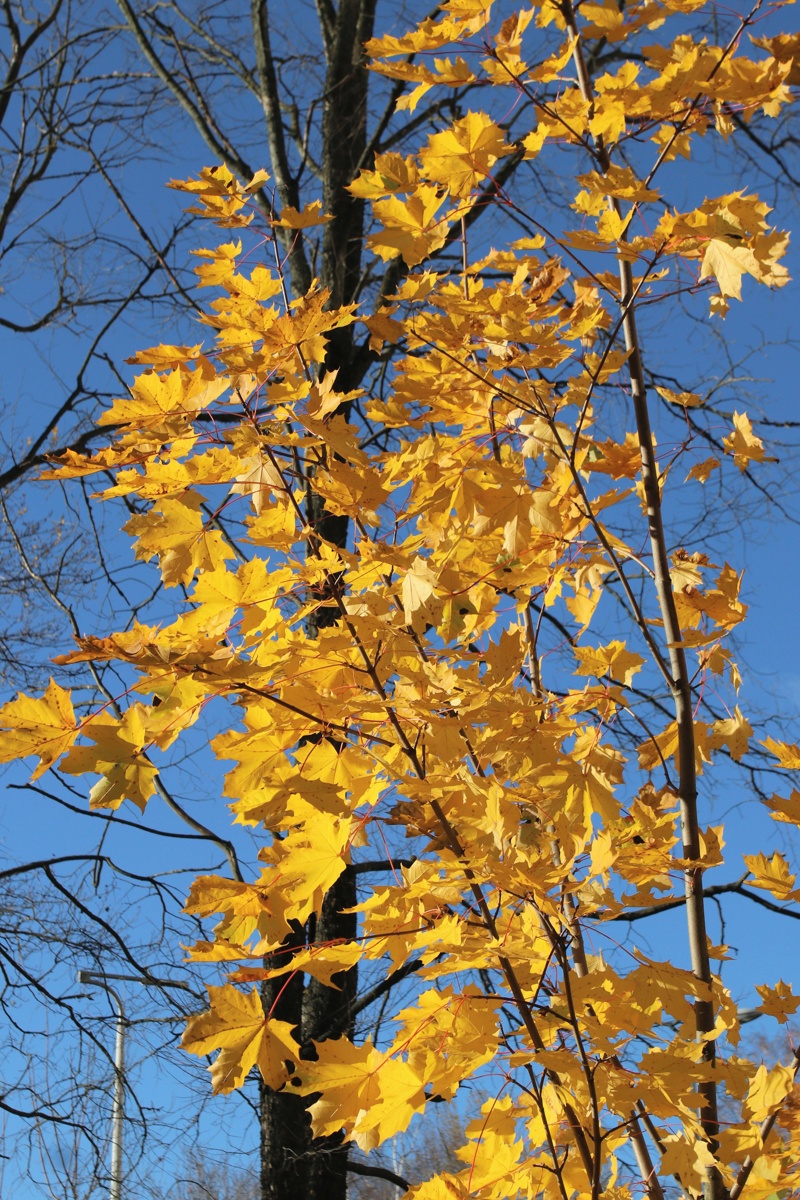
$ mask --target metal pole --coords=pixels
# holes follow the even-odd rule
[[[114,989],[106,985],[117,1006],[117,1013],[115,1047],[115,1072],[112,1109],[111,1158],[109,1196],[109,1200],[122,1200],[124,1104],[124,1048],[126,1021],[124,1009],[121,999]]]
[[[111,1154],[109,1192],[109,1200],[122,1200],[124,1105],[124,1050],[126,1023],[125,1011],[120,995],[109,985],[104,977],[89,971],[82,970],[77,973],[79,982],[104,988],[113,999],[117,1010],[114,1065],[114,1081],[112,1105]]]

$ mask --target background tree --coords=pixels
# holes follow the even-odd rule
[[[68,855],[0,870],[4,896],[0,924],[0,1006],[3,1016],[3,1087],[0,1106],[3,1116],[4,1189],[10,1197],[18,1193],[20,1176],[50,1196],[77,1199],[107,1194],[109,1163],[109,1097],[114,1070],[115,1011],[104,991],[91,992],[77,982],[80,969],[124,978],[114,985],[125,995],[127,1066],[125,1081],[127,1168],[129,1186],[142,1173],[144,1145],[154,1154],[174,1137],[182,1121],[175,1111],[153,1111],[142,1098],[143,1063],[156,1054],[165,1070],[185,1074],[174,1054],[175,1030],[200,997],[190,971],[175,961],[174,945],[180,926],[172,879],[133,878],[104,855]],[[159,906],[163,917],[160,929],[148,920]],[[125,912],[135,912],[137,919],[124,921]],[[160,984],[169,971],[170,987]]]

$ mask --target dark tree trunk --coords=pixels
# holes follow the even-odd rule
[[[308,1194],[310,1123],[304,1098],[292,1092],[290,1086],[277,1093],[259,1081],[260,1155],[261,1200],[306,1200]],[[265,1013],[274,1018],[300,1026],[303,1001],[303,977],[300,973],[294,976],[281,976],[262,982],[261,997]],[[267,968],[285,964],[287,957],[306,943],[306,929],[299,926],[284,943],[280,954],[267,957],[263,963]]]
[[[369,77],[364,65],[363,43],[372,35],[376,0],[341,0],[336,11],[321,0],[327,64],[322,126],[323,208],[335,218],[324,229],[320,281],[330,293],[330,304],[337,307],[354,301],[358,295],[363,247],[364,204],[345,190],[363,164],[367,145],[367,98]],[[261,1200],[346,1200],[348,1147],[337,1137],[313,1141],[304,1101],[291,1092],[290,1083],[280,1094],[261,1087]],[[353,1033],[353,1014],[357,988],[356,968],[337,975],[338,990],[301,976],[278,999],[273,1015],[294,1023],[304,1056],[314,1057],[313,1041]],[[321,913],[306,924],[303,941],[322,943],[356,936],[356,915],[341,911],[356,904],[355,873],[347,869],[324,899]],[[369,358],[354,342],[352,325],[333,332],[324,371],[338,371],[337,390],[344,391],[359,386]],[[311,486],[307,498],[308,525],[324,540],[341,548],[347,545],[349,519],[328,513]],[[324,594],[305,628],[311,638],[338,621],[339,609]],[[284,977],[268,983],[271,1005]]]

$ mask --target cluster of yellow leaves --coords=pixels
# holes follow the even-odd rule
[[[199,877],[191,888],[186,911],[217,924],[189,953],[230,973],[183,1036],[190,1053],[211,1055],[214,1091],[230,1092],[256,1067],[267,1085],[311,1096],[314,1133],[349,1137],[367,1151],[404,1129],[430,1099],[451,1099],[464,1079],[491,1066],[503,1089],[467,1130],[463,1170],[411,1190],[418,1198],[588,1195],[583,1146],[603,1164],[614,1200],[633,1195],[618,1179],[634,1112],[657,1128],[658,1171],[696,1195],[715,1160],[726,1183],[755,1154],[763,1180],[797,1179],[792,1070],[758,1068],[735,1056],[739,1017],[721,982],[636,953],[611,967],[602,957],[611,919],[674,900],[678,877],[722,863],[723,830],[706,828],[690,862],[675,830],[676,782],[686,755],[686,724],[641,707],[675,651],[697,654],[698,685],[739,681],[726,639],[745,617],[740,574],[697,551],[674,550],[668,582],[681,644],[662,645],[661,618],[626,585],[629,571],[648,576],[641,532],[645,467],[656,445],[610,421],[600,399],[626,380],[632,353],[614,341],[628,303],[608,256],[627,263],[635,296],[673,285],[676,264],[717,285],[716,312],[740,295],[743,276],[780,288],[787,237],[767,225],[768,207],[738,191],[678,214],[665,207],[653,174],[701,133],[730,134],[728,114],[778,113],[797,77],[797,39],[758,39],[758,59],[694,39],[681,22],[702,0],[587,0],[576,14],[547,0],[511,16],[492,34],[486,0],[450,0],[414,31],[372,41],[373,68],[412,87],[401,104],[412,111],[431,89],[479,82],[533,97],[534,127],[515,142],[494,101],[436,131],[415,154],[379,154],[349,186],[372,213],[367,243],[379,258],[405,264],[388,306],[373,314],[335,305],[321,288],[285,304],[283,279],[233,241],[198,252],[197,279],[216,294],[201,317],[214,347],[158,345],[129,360],[145,369],[102,418],[113,440],[93,455],[68,454],[53,469],[58,478],[101,476],[105,498],[134,497],[138,510],[125,527],[139,559],[157,559],[163,582],[186,590],[171,622],[81,640],[66,662],[114,662],[130,683],[119,702],[76,718],[69,694],[53,681],[42,698],[20,696],[0,710],[3,762],[35,756],[34,778],[48,769],[94,777],[92,805],[145,804],[157,788],[157,761],[211,703],[232,713],[211,747],[230,767],[224,787],[233,820],[263,838],[258,878]],[[360,962],[425,981],[380,1042],[320,1041],[314,1062],[300,1053],[296,1030],[235,985],[302,972],[330,988]],[[584,159],[573,207],[581,227],[529,237],[468,262],[466,222],[502,190],[505,166],[544,153],[548,141],[576,147]],[[354,939],[288,944],[361,857],[387,860],[391,881],[362,886]],[[372,348],[396,346],[386,398],[341,389],[328,361],[332,338],[357,321]],[[265,172],[244,185],[222,166],[175,186],[220,227],[247,231]],[[577,53],[585,40],[621,45],[676,15],[682,32],[593,80],[591,97],[575,85]],[[727,716],[693,720],[691,747],[698,774],[722,752],[738,763],[749,753],[753,728],[732,697]],[[716,1161],[697,1116],[697,1090],[715,1078],[742,1109],[742,1126],[723,1130]],[[786,905],[800,901],[789,862],[778,853],[747,856],[748,883]],[[740,473],[771,461],[745,413],[721,441]],[[270,215],[270,226],[308,239],[330,218],[317,202]],[[345,545],[327,542],[305,508],[309,487],[353,532]],[[799,1003],[785,984],[760,989],[763,1013],[783,1020]],[[628,641],[607,633],[610,581],[637,631]],[[702,404],[698,392],[657,388],[679,419]],[[436,255],[458,237],[465,243],[461,275],[437,268]],[[780,1111],[786,1144],[763,1146],[757,1124]],[[775,819],[800,825],[800,795],[769,801]],[[799,748],[766,740],[783,768],[800,769]],[[644,171],[616,152],[654,142]],[[230,514],[243,529],[240,561],[221,522]],[[716,1023],[697,1041],[695,1012],[711,1003]],[[396,827],[414,847],[411,862],[394,863]],[[690,469],[702,483],[724,465],[714,457]],[[556,33],[538,59],[528,61],[529,45]],[[630,721],[645,727],[633,763]],[[570,275],[557,242],[582,264]],[[362,399],[370,436],[353,414]],[[713,1069],[707,1047],[726,1043]],[[660,488],[672,470],[655,464]]]

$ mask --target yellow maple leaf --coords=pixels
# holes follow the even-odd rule
[[[373,171],[363,170],[360,174],[346,189],[355,196],[371,200],[396,192],[412,192],[420,182],[420,173],[415,159],[391,152],[386,154],[377,155],[375,159],[375,167]]]
[[[756,985],[756,990],[762,999],[760,1009],[765,1015],[773,1017],[781,1024],[785,1024],[790,1016],[794,1015],[800,1006],[800,997],[794,995],[791,986],[781,980],[773,988],[766,985]]]
[[[742,473],[747,469],[751,462],[776,462],[775,458],[765,456],[763,442],[753,432],[751,422],[745,413],[734,412],[733,417],[734,431],[723,438],[723,445],[726,451],[733,455],[736,465]]]
[[[772,818],[779,822],[791,824],[800,827],[800,792],[793,790],[789,798],[774,795],[764,802],[771,811]]]
[[[300,971],[322,982],[325,986],[339,990],[339,984],[334,982],[334,977],[350,969],[359,963],[363,957],[363,949],[358,942],[341,943],[337,942],[332,944],[309,946],[295,954],[284,964],[268,970],[269,977],[276,977],[294,971]]]
[[[445,1099],[453,1097],[461,1081],[491,1060],[498,1048],[497,1001],[455,992],[451,987],[423,991],[414,1005],[399,1012],[395,1018],[402,1026],[395,1041],[394,1050],[404,1049],[421,1082]]]
[[[260,515],[269,497],[273,495],[288,502],[288,495],[286,486],[280,472],[268,458],[260,455],[242,460],[243,471],[236,478],[230,489],[231,494],[249,496],[256,515]]]
[[[708,744],[715,749],[722,745],[727,746],[733,760],[739,762],[747,752],[750,738],[753,732],[751,725],[736,706],[732,717],[714,722],[712,726]]]
[[[721,296],[741,300],[741,278],[746,273],[768,286],[781,288],[789,281],[788,272],[776,260],[785,252],[787,241],[786,236],[774,231],[757,235],[747,244],[726,236],[712,237],[705,248],[700,274],[701,280],[712,276],[716,278]]]
[[[617,680],[621,680],[626,686],[630,686],[634,674],[641,669],[645,660],[638,654],[627,650],[626,643],[619,641],[613,641],[604,647],[575,647],[574,652],[580,664],[576,671],[576,675],[601,677],[608,675]]]
[[[472,1192],[466,1179],[462,1180],[450,1173],[444,1173],[435,1176],[431,1179],[411,1188],[406,1194],[406,1200],[469,1200]]]
[[[779,1108],[793,1087],[795,1073],[791,1068],[778,1065],[769,1070],[762,1063],[751,1081],[745,1103],[745,1108],[752,1120],[762,1121]]]
[[[159,344],[158,346],[136,352],[133,356],[126,358],[125,363],[132,364],[147,365],[152,367],[156,370],[174,369],[187,362],[195,359],[199,356],[201,349],[201,344],[197,344],[191,347],[168,344]]]
[[[226,1094],[241,1086],[252,1068],[257,1066],[265,1083],[276,1091],[286,1082],[290,1073],[287,1062],[290,1066],[299,1060],[299,1047],[293,1035],[293,1026],[288,1022],[271,1019],[266,1016],[256,987],[247,995],[230,984],[219,987],[209,986],[210,1010],[189,1018],[181,1042],[182,1047],[191,1054],[203,1056],[218,1050],[219,1054],[210,1068],[214,1093]]]
[[[421,1078],[406,1062],[376,1049],[369,1040],[359,1047],[343,1038],[316,1044],[319,1057],[316,1062],[302,1064],[298,1072],[302,1081],[297,1090],[301,1096],[321,1092],[322,1096],[310,1109],[315,1136],[328,1136],[342,1130],[363,1149],[369,1150],[407,1127],[415,1112],[425,1106],[425,1096]]]
[[[619,443],[610,439],[602,443],[596,442],[591,445],[585,464],[585,469],[595,473],[609,474],[613,479],[626,478],[635,478],[641,470],[641,453],[638,438],[634,432],[625,434],[625,440]]]
[[[125,799],[129,799],[143,811],[149,798],[154,792],[157,769],[147,758],[145,747],[152,739],[146,725],[146,711],[142,705],[134,704],[129,707],[120,719],[109,712],[100,712],[84,723],[81,732],[96,744],[89,746],[73,746],[59,768],[65,773],[75,775],[98,774],[103,777],[90,791],[90,804],[92,808],[117,808]]]
[[[673,721],[660,733],[637,747],[640,767],[650,772],[673,755],[678,755],[680,747],[680,736],[677,723]],[[697,773],[702,774],[704,764],[711,762],[709,739],[709,725],[701,721],[694,721],[695,762]]]
[[[220,531],[207,528],[205,516],[202,511],[203,497],[195,490],[176,497],[167,497],[157,502],[149,512],[133,516],[122,529],[137,539],[135,546],[136,557],[145,560],[157,556],[165,586],[189,583],[197,571],[215,570],[235,554]]]
[[[794,770],[800,769],[800,749],[797,745],[783,742],[770,737],[763,740],[761,744],[771,753],[775,755],[779,761],[777,765],[785,769]]]
[[[301,1071],[301,1084],[297,1090],[304,1096],[322,1091],[324,1096],[311,1109],[315,1136],[326,1136],[337,1132],[348,1125],[352,1127],[360,1112],[379,1102],[381,1090],[377,1072],[385,1057],[368,1040],[358,1047],[344,1037],[325,1042],[318,1046],[318,1058],[316,1062],[303,1064]]]
[[[427,602],[434,594],[436,583],[436,576],[432,571],[428,560],[418,556],[405,574],[402,585],[402,599],[404,611],[404,617],[407,624],[412,624],[416,613],[420,610],[424,609]]]
[[[755,37],[750,34],[750,39],[754,45],[764,48],[781,64],[789,64],[789,70],[786,76],[786,82],[795,87],[800,86],[800,32],[791,34],[781,34],[771,37]]]
[[[798,893],[794,891],[795,876],[790,872],[788,864],[782,854],[776,850],[771,860],[762,853],[744,856],[744,861],[754,878],[747,880],[748,886],[761,888],[768,891],[780,901],[798,899]]]
[[[271,322],[263,332],[264,350],[273,355],[276,362],[290,361],[303,369],[303,362],[323,362],[326,354],[326,334],[353,323],[353,306],[329,307],[330,294],[328,290],[314,287],[306,295],[291,303],[292,311]],[[303,357],[297,362],[298,350]],[[302,377],[297,382],[303,388]]]
[[[230,380],[223,375],[218,376],[208,360],[204,360],[191,371],[182,366],[161,374],[151,370],[139,375],[131,386],[131,398],[118,399],[99,417],[99,424],[130,425],[143,429],[160,426],[167,417],[191,418],[214,401],[230,388]]]
[[[246,186],[242,186],[225,164],[201,170],[199,179],[170,181],[168,186],[196,196],[202,206],[192,206],[186,211],[212,219],[223,228],[247,225],[252,221],[254,213],[240,213],[252,194],[260,189],[270,178],[265,170],[258,171]]]
[[[218,876],[199,876],[193,881],[184,911],[202,917],[221,914],[222,918],[215,931],[221,939],[243,946],[255,931],[263,941],[279,945],[289,928],[283,913],[285,908],[278,890],[273,891],[266,885],[267,875],[262,875],[261,881],[249,883]]]
[[[624,24],[624,12],[620,10],[615,0],[587,0],[580,8],[581,16],[591,23],[583,32],[583,36],[594,37],[608,37],[616,32]]]
[[[317,420],[321,420],[328,416],[343,404],[358,397],[364,393],[360,390],[341,393],[334,390],[338,374],[338,369],[326,373],[323,379],[311,387],[306,410],[310,416]]]
[[[721,295],[741,300],[741,278],[748,270],[752,254],[748,247],[734,243],[723,238],[711,238],[708,243],[704,252],[700,275],[701,280],[712,276],[716,278]]]
[[[717,1165],[717,1161],[710,1151],[706,1142],[699,1138],[679,1133],[665,1136],[661,1144],[661,1171],[664,1176],[675,1175],[679,1177],[684,1188],[692,1195],[702,1193],[708,1169]]]
[[[289,834],[285,840],[279,843],[277,865],[281,893],[291,905],[289,914],[299,920],[304,920],[312,909],[321,906],[323,896],[334,884],[346,867],[351,821],[325,812],[316,812],[308,816],[301,828]]]
[[[703,402],[703,398],[697,394],[686,391],[679,393],[664,387],[656,386],[655,390],[661,397],[671,403],[685,407],[699,407]]]
[[[708,479],[714,470],[719,469],[720,465],[719,459],[712,457],[696,464],[691,468],[687,475],[686,479],[695,479],[704,484]]]
[[[444,195],[436,188],[429,185],[420,185],[405,202],[395,196],[374,203],[373,212],[384,228],[379,232],[369,235],[366,240],[375,253],[385,260],[401,255],[408,266],[413,267],[445,244],[448,230],[448,219],[436,216],[444,200]]]
[[[72,746],[79,728],[75,718],[70,693],[62,688],[51,678],[47,689],[41,699],[22,695],[0,708],[0,725],[3,731],[0,749],[0,762],[8,762],[34,754],[41,760],[30,778],[37,779],[64,753]]]
[[[505,144],[503,132],[485,113],[470,112],[462,119],[456,121],[448,130],[433,134],[419,156],[425,174],[429,180],[448,189],[451,195],[462,198],[468,197],[473,189],[486,181],[495,162],[500,158],[511,153],[512,148]]]
[[[290,205],[285,206],[281,213],[280,219],[273,221],[272,224],[277,227],[300,230],[325,224],[333,219],[332,215],[322,213],[322,202],[317,200],[305,205],[301,212]]]

